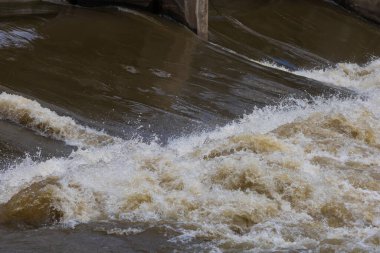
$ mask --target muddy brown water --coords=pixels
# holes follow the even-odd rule
[[[0,91],[35,100],[43,107],[73,119],[79,124],[125,140],[138,137],[144,142],[155,140],[164,145],[172,139],[196,132],[209,131],[250,113],[256,108],[276,104],[288,97],[311,99],[318,96],[342,95],[347,96],[353,93],[344,88],[310,79],[259,64],[254,61],[268,61],[292,70],[319,68],[326,68],[341,62],[365,63],[380,56],[380,30],[378,26],[356,16],[328,1],[275,0],[271,1],[223,0],[213,0],[210,4],[210,42],[201,41],[191,31],[167,18],[117,7],[82,8],[41,3],[0,3]],[[22,223],[7,222],[0,226],[0,252],[155,252],[210,251],[203,244],[214,239],[201,237],[188,242],[175,242],[169,238],[181,234],[174,228],[179,227],[174,218],[171,222],[137,224],[106,219],[82,223],[74,228],[68,228],[61,224],[32,226]],[[49,138],[49,133],[41,134],[22,120],[15,121],[1,114],[0,129],[0,164],[2,172],[26,158],[42,162],[53,157],[65,157],[79,147],[66,144],[64,138]],[[138,226],[144,228],[143,232],[126,234],[120,230]],[[236,246],[225,246],[225,251],[234,252],[251,249],[250,246],[240,248]]]

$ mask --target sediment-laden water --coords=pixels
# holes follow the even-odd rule
[[[211,1],[210,42],[201,42],[185,28],[166,19],[121,8],[75,8],[45,4],[0,4],[0,130],[1,171],[0,176],[0,251],[9,252],[270,252],[378,252],[380,245],[380,96],[379,28],[326,1],[226,1]]]

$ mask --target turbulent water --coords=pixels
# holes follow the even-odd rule
[[[372,251],[379,247],[380,205],[380,173],[379,169],[380,141],[380,91],[376,84],[368,90],[363,91],[364,98],[336,99],[316,99],[311,104],[303,100],[293,100],[280,106],[258,109],[241,120],[216,130],[172,140],[165,147],[153,142],[148,144],[137,140],[126,141],[115,139],[112,144],[75,151],[67,158],[56,158],[43,162],[34,162],[28,159],[10,168],[1,174],[1,203],[0,222],[5,223],[23,222],[27,225],[39,225],[59,222],[70,226],[84,222],[110,220],[172,225],[180,233],[170,240],[185,242],[199,237],[209,242],[203,247],[223,250],[232,249],[301,249],[330,247],[337,250],[351,250],[355,248]],[[49,110],[40,107],[37,103],[18,96],[2,93],[1,97],[2,115],[22,123],[22,116],[30,120],[26,123],[49,136],[49,131],[36,126],[40,124],[60,132],[51,137],[67,140],[71,144],[76,137],[78,142],[93,143],[93,136],[105,136],[88,129],[89,134],[67,117],[61,117]],[[364,71],[371,75],[371,81],[380,79],[380,71],[371,73],[373,62],[354,73],[345,71],[352,65],[339,65],[337,69],[296,73],[311,76],[323,72],[322,78],[338,79],[335,73],[345,72],[336,84],[357,82],[362,86],[368,86],[367,77],[360,74]],[[143,228],[123,229],[112,228],[109,232],[126,233],[140,233]],[[26,113],[22,103],[31,105]]]
[[[96,130],[99,125],[85,120],[77,113],[68,113],[60,107],[69,108],[73,105],[56,95],[50,94],[58,107],[33,99],[34,92],[18,84],[17,77],[3,77],[4,82],[14,79],[17,89],[10,85],[0,94],[0,116],[3,121],[55,141],[54,148],[61,148],[62,142],[73,148],[64,155],[30,155],[3,166],[0,175],[0,234],[12,241],[8,246],[0,246],[5,252],[21,246],[21,236],[54,242],[72,232],[85,243],[82,249],[94,247],[95,240],[107,241],[120,246],[115,252],[146,250],[205,252],[285,252],[289,251],[342,252],[378,252],[380,243],[380,60],[375,57],[365,63],[341,63],[318,66],[319,58],[288,45],[266,38],[284,51],[301,55],[299,61],[314,58],[315,66],[298,67],[277,57],[255,57],[251,48],[243,54],[240,50],[243,45],[225,41],[227,35],[215,35],[223,29],[214,27],[211,31],[215,41],[201,47],[202,57],[226,57],[226,70],[219,72],[203,66],[190,83],[203,82],[209,93],[205,99],[193,98],[193,107],[186,103],[187,96],[164,84],[181,80],[178,73],[150,63],[123,63],[121,68],[133,76],[141,72],[150,73],[166,92],[155,90],[158,94],[178,94],[168,97],[182,101],[182,107],[174,103],[168,107],[163,100],[163,116],[157,122],[149,111],[133,130],[128,134],[121,134],[105,123],[105,131]],[[182,128],[192,122],[205,121],[222,116],[228,117],[236,111],[241,117],[219,126],[202,125],[204,130],[193,129],[166,137],[160,136],[161,126],[173,124]],[[236,106],[216,103],[214,109],[208,100],[223,101],[219,91],[237,99]],[[100,82],[93,82],[105,90],[99,98],[106,110],[110,102],[104,98],[112,88]],[[126,12],[156,26],[162,25],[152,17]],[[244,106],[249,100],[249,90],[243,87],[253,87],[256,92],[250,107]],[[242,80],[234,76],[236,70],[231,67],[242,63]],[[152,123],[153,137],[146,138],[148,132],[140,130]],[[8,39],[2,46],[18,48],[18,44]],[[124,90],[116,86],[122,91],[119,98],[115,98],[123,109]],[[190,118],[181,124],[170,120],[173,114],[175,119]],[[139,244],[140,240],[150,241],[146,249]],[[28,52],[23,51],[18,57],[28,60]],[[256,69],[259,77],[253,78],[250,68]],[[208,92],[192,88],[202,96]],[[253,33],[248,26],[242,33]],[[129,246],[123,246],[120,240],[129,242]],[[44,93],[44,88],[36,84],[37,89]],[[179,113],[183,111],[189,114],[192,109],[191,117]],[[211,90],[215,83],[221,90]],[[230,86],[228,90],[222,89],[227,82]],[[72,231],[62,236],[59,231]],[[266,85],[250,86],[257,82]],[[225,21],[231,25],[231,19],[227,17]],[[47,55],[42,61],[52,60]],[[333,8],[326,3],[323,8]],[[79,108],[87,108],[78,102]]]

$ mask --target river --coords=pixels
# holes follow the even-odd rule
[[[0,3],[0,252],[290,252],[378,252],[380,243],[380,30],[378,26],[352,14],[330,1],[301,0],[245,1],[212,0],[210,4],[210,23],[209,42],[201,41],[191,31],[170,19],[121,7],[82,8],[44,3]]]

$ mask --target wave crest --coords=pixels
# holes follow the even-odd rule
[[[0,118],[5,119],[32,129],[45,136],[58,140],[64,141],[71,145],[80,146],[94,146],[103,145],[111,143],[114,139],[106,134],[77,124],[73,119],[65,116],[60,116],[47,108],[43,108],[38,102],[17,95],[9,94],[4,92],[0,94]]]

